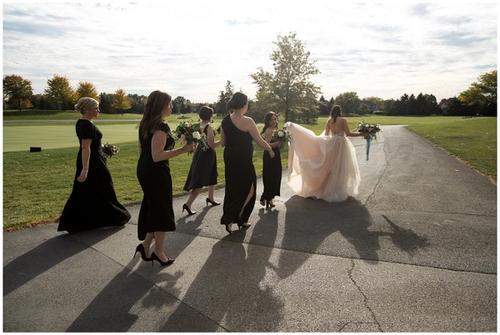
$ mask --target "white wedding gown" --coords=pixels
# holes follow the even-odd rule
[[[355,149],[353,145],[343,132],[332,136],[325,136],[324,132],[318,136],[312,131],[294,123],[288,122],[287,129],[291,136],[289,147],[288,167],[289,173],[288,184],[297,195],[304,197],[312,197],[332,202],[337,202],[345,200],[350,196],[358,195],[358,189],[361,179]]]

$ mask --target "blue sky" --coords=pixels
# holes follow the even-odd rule
[[[148,94],[157,88],[176,96],[181,95],[194,101],[215,102],[227,79],[253,98],[256,88],[249,76],[260,67],[271,71],[272,64],[269,58],[278,34],[294,31],[306,46],[321,73],[311,78],[328,98],[346,91],[356,91],[360,97],[398,98],[404,93],[433,93],[440,99],[457,95],[482,73],[497,69],[497,6],[495,2],[471,2],[437,1],[424,3],[415,1],[383,2],[349,2],[319,0],[301,1],[205,1],[199,0],[145,1],[139,0],[132,2],[3,2],[3,75],[18,74],[32,81],[35,93],[43,93],[48,79],[57,74],[66,76],[75,88],[79,81],[92,81],[100,92],[113,92],[120,87],[129,93]]]

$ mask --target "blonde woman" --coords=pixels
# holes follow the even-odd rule
[[[128,222],[131,216],[129,212],[118,202],[109,170],[107,169],[105,157],[102,151],[101,143],[102,133],[92,122],[99,114],[98,102],[94,99],[89,97],[81,97],[74,108],[82,114],[76,124],[76,133],[80,144],[76,163],[77,167],[71,195],[67,201],[59,220],[58,231],[67,231],[71,233],[107,226],[121,226]]]

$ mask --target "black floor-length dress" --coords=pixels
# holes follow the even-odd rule
[[[223,205],[223,215],[221,219],[221,224],[227,224],[236,223],[240,225],[247,223],[250,215],[255,205],[256,193],[256,174],[252,159],[253,155],[252,136],[247,132],[242,131],[236,127],[228,115],[223,120],[221,125],[225,136],[224,158],[225,166],[225,193]],[[254,186],[254,191],[251,199],[244,208],[243,207],[248,196],[252,185]],[[240,215],[243,208],[242,215]]]
[[[75,126],[80,145],[76,163],[76,172],[73,184],[72,192],[64,207],[63,211],[59,219],[58,231],[67,231],[71,233],[93,229],[106,226],[120,226],[126,224],[130,219],[130,213],[118,202],[114,188],[111,175],[106,165],[106,159],[102,151],[101,142],[102,134],[99,130],[91,121],[84,119],[79,119]],[[92,139],[90,148],[91,152],[89,162],[89,167],[87,179],[81,183],[76,180],[83,168],[81,143],[83,139]]]
[[[156,162],[153,161],[151,150],[151,141],[154,134],[150,134],[141,149],[141,153],[137,167],[137,177],[143,191],[143,199],[141,205],[138,221],[138,236],[139,240],[144,240],[147,233],[159,231],[175,231],[175,221],[173,209],[172,188],[172,180],[168,160]],[[161,124],[160,130],[167,134],[167,139],[164,150],[173,150],[175,143],[171,130],[167,124]]]
[[[275,147],[273,150],[275,154],[275,158],[271,158],[268,152],[264,150],[263,157],[263,180],[264,190],[260,200],[266,200],[270,201],[276,196],[280,196],[280,192],[282,173],[282,166],[279,147]],[[271,143],[275,143],[272,140]]]
[[[183,190],[188,191],[206,186],[215,185],[217,184],[217,161],[216,152],[210,147],[204,151],[203,151],[201,146],[198,146],[194,154],[186,182]],[[203,132],[207,135],[208,125],[204,128]]]

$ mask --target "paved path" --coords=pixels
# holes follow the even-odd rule
[[[251,218],[252,228],[227,236],[220,222],[222,207],[204,207],[203,194],[193,207],[199,214],[187,218],[179,212],[186,197],[175,198],[177,232],[169,234],[166,245],[169,254],[177,258],[175,264],[165,269],[131,258],[137,242],[136,229],[138,206],[131,206],[132,221],[123,228],[93,231],[71,236],[57,233],[55,223],[4,234],[4,331],[301,331],[355,332],[372,331],[496,331],[496,254],[496,187],[489,180],[403,127],[385,127],[378,141],[372,143],[370,162],[364,161],[364,140],[354,138],[363,179],[359,197],[340,203],[330,203],[293,196],[286,184],[285,172],[281,195],[274,210],[266,211],[257,204]],[[216,192],[216,199],[223,199],[222,189]],[[263,188],[258,184],[258,198]]]

